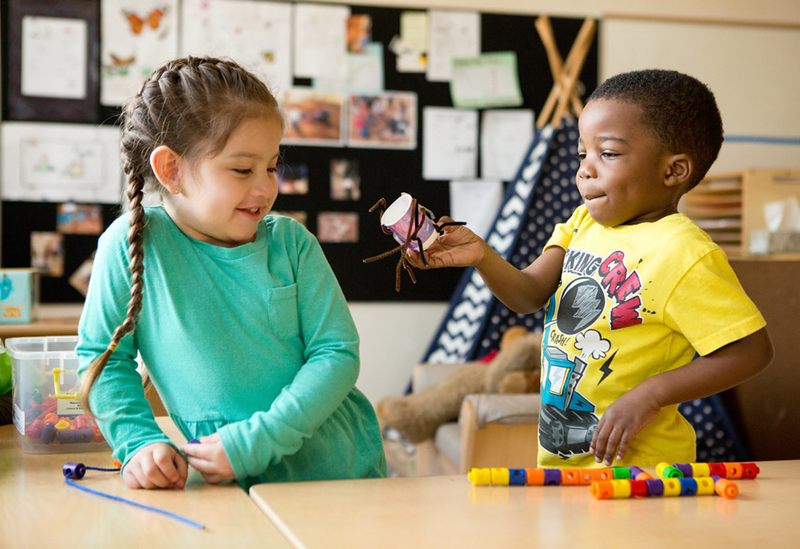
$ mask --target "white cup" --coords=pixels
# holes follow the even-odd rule
[[[381,217],[381,224],[392,232],[395,240],[404,245],[412,220],[412,209],[413,197],[406,193],[402,193],[400,197],[387,208]],[[416,239],[422,242],[422,250],[426,249],[435,241],[437,234],[433,221],[425,213],[425,209],[418,204],[417,211],[417,222],[421,225],[415,239],[409,243],[409,248],[419,253],[419,246]]]

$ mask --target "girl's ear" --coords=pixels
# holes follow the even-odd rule
[[[689,181],[692,175],[694,168],[692,159],[684,152],[679,154],[672,155],[668,158],[667,165],[667,170],[665,176],[665,185],[669,187],[673,187],[682,185]]]
[[[181,192],[180,185],[180,156],[167,146],[161,145],[154,149],[150,156],[150,161],[151,167],[158,181],[172,194],[178,194]]]

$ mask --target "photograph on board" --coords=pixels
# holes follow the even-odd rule
[[[296,194],[303,195],[308,194],[309,186],[308,166],[304,164],[279,164],[277,181],[278,183],[278,189],[280,194]]]
[[[326,92],[307,88],[290,88],[282,95],[280,102],[283,108],[287,123],[286,131],[282,143],[286,144],[320,146],[344,146],[345,101],[343,94]]]
[[[417,128],[417,94],[410,92],[383,92],[378,94],[351,94],[349,100],[348,146],[362,148],[416,149]]]
[[[359,200],[361,196],[360,186],[361,182],[359,163],[357,160],[341,158],[335,158],[330,160],[330,197],[334,200]]]

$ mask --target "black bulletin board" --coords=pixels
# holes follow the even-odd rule
[[[400,16],[404,9],[352,5],[352,14],[369,14],[372,19],[372,40],[384,44],[385,89],[389,91],[412,91],[418,94],[418,147],[413,150],[399,150],[319,147],[288,145],[283,147],[284,163],[308,165],[310,186],[307,195],[281,195],[275,205],[275,210],[307,212],[307,227],[316,234],[318,213],[331,211],[356,212],[359,216],[359,243],[323,243],[322,247],[348,299],[352,301],[448,301],[462,273],[460,269],[417,272],[418,283],[414,286],[404,272],[401,292],[395,292],[395,268],[398,255],[365,265],[363,259],[391,249],[397,244],[380,230],[377,212],[369,214],[368,210],[381,196],[390,202],[404,192],[411,194],[438,217],[449,213],[449,186],[447,181],[426,181],[422,179],[422,109],[426,106],[452,107],[449,83],[427,81],[424,74],[398,73],[395,69],[395,55],[387,48],[391,39],[400,33]],[[482,52],[516,51],[520,84],[523,97],[521,108],[533,109],[537,115],[553,85],[546,53],[534,26],[536,16],[482,13]],[[2,266],[8,268],[30,266],[30,232],[55,230],[55,204],[46,203],[2,202]],[[42,278],[42,302],[81,302],[82,296],[67,283],[74,263],[80,264],[96,245],[96,237],[65,235],[66,266],[64,279]],[[340,201],[330,199],[330,161],[337,158],[356,160],[360,165],[361,197],[359,201]],[[565,59],[583,22],[579,19],[550,18],[559,50]],[[595,38],[580,77],[584,100],[597,84],[597,43]],[[2,22],[3,86],[7,90],[10,81],[9,64],[8,2],[3,2]],[[98,124],[116,119],[120,111],[94,105],[95,119],[84,121]],[[106,226],[118,215],[119,207],[103,206],[103,213]],[[3,96],[3,120],[9,120],[7,97]],[[310,86],[309,80],[295,79],[296,86]]]

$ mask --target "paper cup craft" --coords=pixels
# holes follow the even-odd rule
[[[443,228],[449,225],[462,225],[466,223],[453,221],[437,225],[433,221],[433,213],[418,204],[417,200],[406,193],[401,193],[400,197],[387,208],[385,199],[382,198],[368,211],[372,212],[379,208],[381,212],[380,224],[384,233],[391,234],[400,245],[386,252],[363,260],[366,264],[378,260],[399,252],[400,256],[396,269],[396,291],[400,291],[401,272],[404,267],[414,284],[416,279],[407,259],[406,254],[407,248],[419,253],[425,266],[429,265],[424,251],[437,239],[437,233],[441,233]]]
[[[422,250],[426,249],[435,241],[437,234],[435,224],[426,214],[426,209],[418,205],[414,208],[414,200],[408,193],[402,193],[400,197],[391,204],[381,216],[381,225],[391,231],[393,236],[398,243],[405,244],[408,237],[412,237],[407,247],[418,253],[420,249],[419,243],[422,242]],[[411,226],[414,218],[414,210],[418,211],[416,225]],[[420,225],[415,238],[413,231]]]

